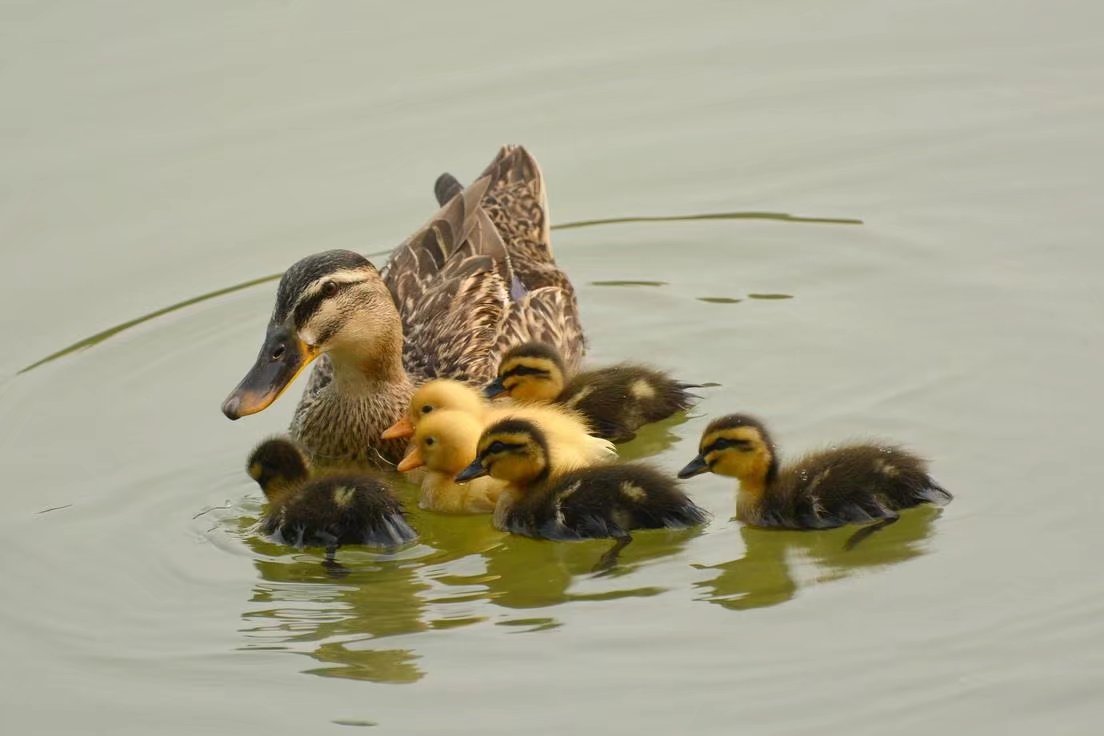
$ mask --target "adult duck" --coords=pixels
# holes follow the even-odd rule
[[[290,432],[317,464],[393,466],[402,456],[405,440],[383,440],[380,435],[405,412],[416,384],[442,376],[480,385],[494,378],[500,358],[510,346],[528,340],[541,340],[557,347],[572,365],[579,363],[585,348],[574,292],[565,274],[556,265],[552,254],[544,178],[536,161],[520,146],[505,146],[475,183],[455,193],[428,223],[395,249],[380,271],[362,255],[341,249],[308,256],[287,269],[280,282],[266,336],[253,367],[221,406],[225,415],[233,420],[269,407],[307,365],[318,360],[292,420]]]

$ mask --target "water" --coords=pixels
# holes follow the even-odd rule
[[[0,8],[1,302],[7,349],[0,354],[0,452],[5,473],[1,705],[5,722],[27,733],[344,732],[354,726],[407,734],[605,731],[609,733],[932,733],[969,724],[974,733],[1091,733],[1104,711],[1104,594],[1099,577],[1101,298],[1099,286],[1104,58],[1096,3],[714,4],[676,10],[666,4],[452,4],[439,9],[270,3],[236,6],[9,3]],[[261,500],[241,468],[253,442],[286,426],[295,396],[237,424],[224,420],[218,405],[252,361],[275,293],[271,280],[194,302],[19,374],[62,348],[165,307],[278,272],[305,253],[335,247],[385,252],[432,212],[432,181],[444,168],[470,178],[504,142],[524,142],[546,169],[555,223],[741,211],[861,220],[863,225],[750,219],[643,221],[559,229],[553,238],[559,259],[578,287],[595,362],[647,356],[687,379],[718,382],[691,419],[652,428],[624,450],[675,471],[690,458],[707,416],[742,409],[763,414],[790,453],[859,436],[892,437],[924,451],[956,501],[943,512],[917,511],[849,553],[840,549],[849,532],[770,533],[737,526],[731,482],[707,475],[687,486],[715,520],[702,531],[641,535],[614,576],[588,573],[604,544],[550,544],[500,535],[484,520],[415,516],[423,542],[391,558],[350,549],[348,578],[327,578],[314,555],[276,547],[251,532]]]

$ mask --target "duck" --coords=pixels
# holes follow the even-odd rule
[[[490,404],[475,387],[453,379],[436,379],[423,384],[413,393],[407,412],[381,435],[387,439],[412,437],[422,421],[439,411],[448,410],[465,412],[479,420],[483,427],[508,417],[524,418],[536,423],[557,448],[556,469],[563,470],[613,462],[617,457],[617,450],[610,441],[593,435],[591,427],[579,413],[565,407],[553,405],[541,406],[536,405]],[[479,438],[477,432],[471,445]]]
[[[879,443],[857,443],[812,453],[786,465],[781,465],[775,443],[763,421],[748,414],[732,414],[712,420],[701,435],[698,455],[677,474],[684,479],[708,472],[739,479],[736,519],[751,526],[800,530],[833,528],[855,523],[874,522],[858,530],[844,545],[848,550],[875,532],[897,521],[900,511],[923,504],[947,505],[954,497],[929,475],[927,461],[898,445]]]
[[[556,403],[577,411],[594,427],[598,435],[619,444],[633,439],[637,430],[643,425],[661,420],[691,407],[698,397],[686,390],[700,385],[675,381],[666,372],[641,364],[628,362],[571,374],[569,364],[556,346],[536,341],[528,341],[510,348],[502,357],[495,380],[485,386],[484,393],[489,398],[506,395],[518,403]]]
[[[484,425],[474,416],[464,411],[443,409],[434,412],[420,421],[414,433],[408,452],[396,468],[401,472],[408,472],[424,466],[426,472],[422,480],[419,507],[425,510],[448,514],[473,514],[493,512],[506,483],[490,477],[482,477],[463,484],[456,483],[453,478],[475,459],[477,444]]]
[[[253,366],[221,405],[224,415],[233,420],[259,412],[270,406],[309,364],[314,366],[288,430],[315,465],[393,467],[403,455],[406,442],[381,438],[382,431],[402,415],[416,386],[431,378],[448,377],[481,385],[493,378],[501,354],[518,342],[536,338],[558,346],[572,365],[579,361],[586,347],[573,286],[552,257],[545,181],[536,160],[521,146],[504,146],[480,177],[463,190],[450,189],[448,200],[428,223],[397,247],[381,270],[359,253],[338,249],[310,255],[293,264],[281,277],[266,334]]]
[[[313,478],[307,456],[294,441],[286,437],[273,437],[263,441],[251,452],[247,464],[247,473],[260,487],[269,504],[260,524],[261,532],[278,542],[297,547],[323,547],[326,552],[326,563],[333,566],[335,553],[342,545],[362,545],[393,549],[415,540],[418,536],[408,522],[402,505],[386,484],[368,475],[342,473]]]
[[[637,463],[585,467],[562,472],[554,471],[557,450],[534,422],[519,418],[506,418],[486,427],[479,439],[475,460],[455,477],[457,482],[467,482],[486,475],[509,484],[499,497],[493,517],[495,528],[515,534],[546,540],[574,540],[612,537],[616,543],[602,557],[595,569],[604,571],[614,565],[621,550],[632,541],[631,531],[638,529],[681,529],[700,525],[710,518],[709,513],[691,500],[673,478],[650,466]]]

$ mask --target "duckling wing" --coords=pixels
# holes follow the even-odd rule
[[[786,481],[791,484],[792,514],[799,527],[828,528],[850,523],[860,523],[896,517],[898,511],[924,503],[944,504],[950,500],[950,495],[930,478],[924,460],[900,448],[889,446],[854,445],[808,456],[788,470]]]

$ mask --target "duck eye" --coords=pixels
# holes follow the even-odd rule
[[[328,281],[323,284],[322,288],[322,292],[324,296],[328,297],[332,297],[336,294],[338,290],[338,286],[336,282],[332,281]]]
[[[421,406],[421,412],[423,415],[429,413],[433,411],[433,406],[428,404]]]
[[[271,354],[271,359],[275,361],[282,359],[285,354],[286,350],[286,346],[282,344],[274,349]]]

